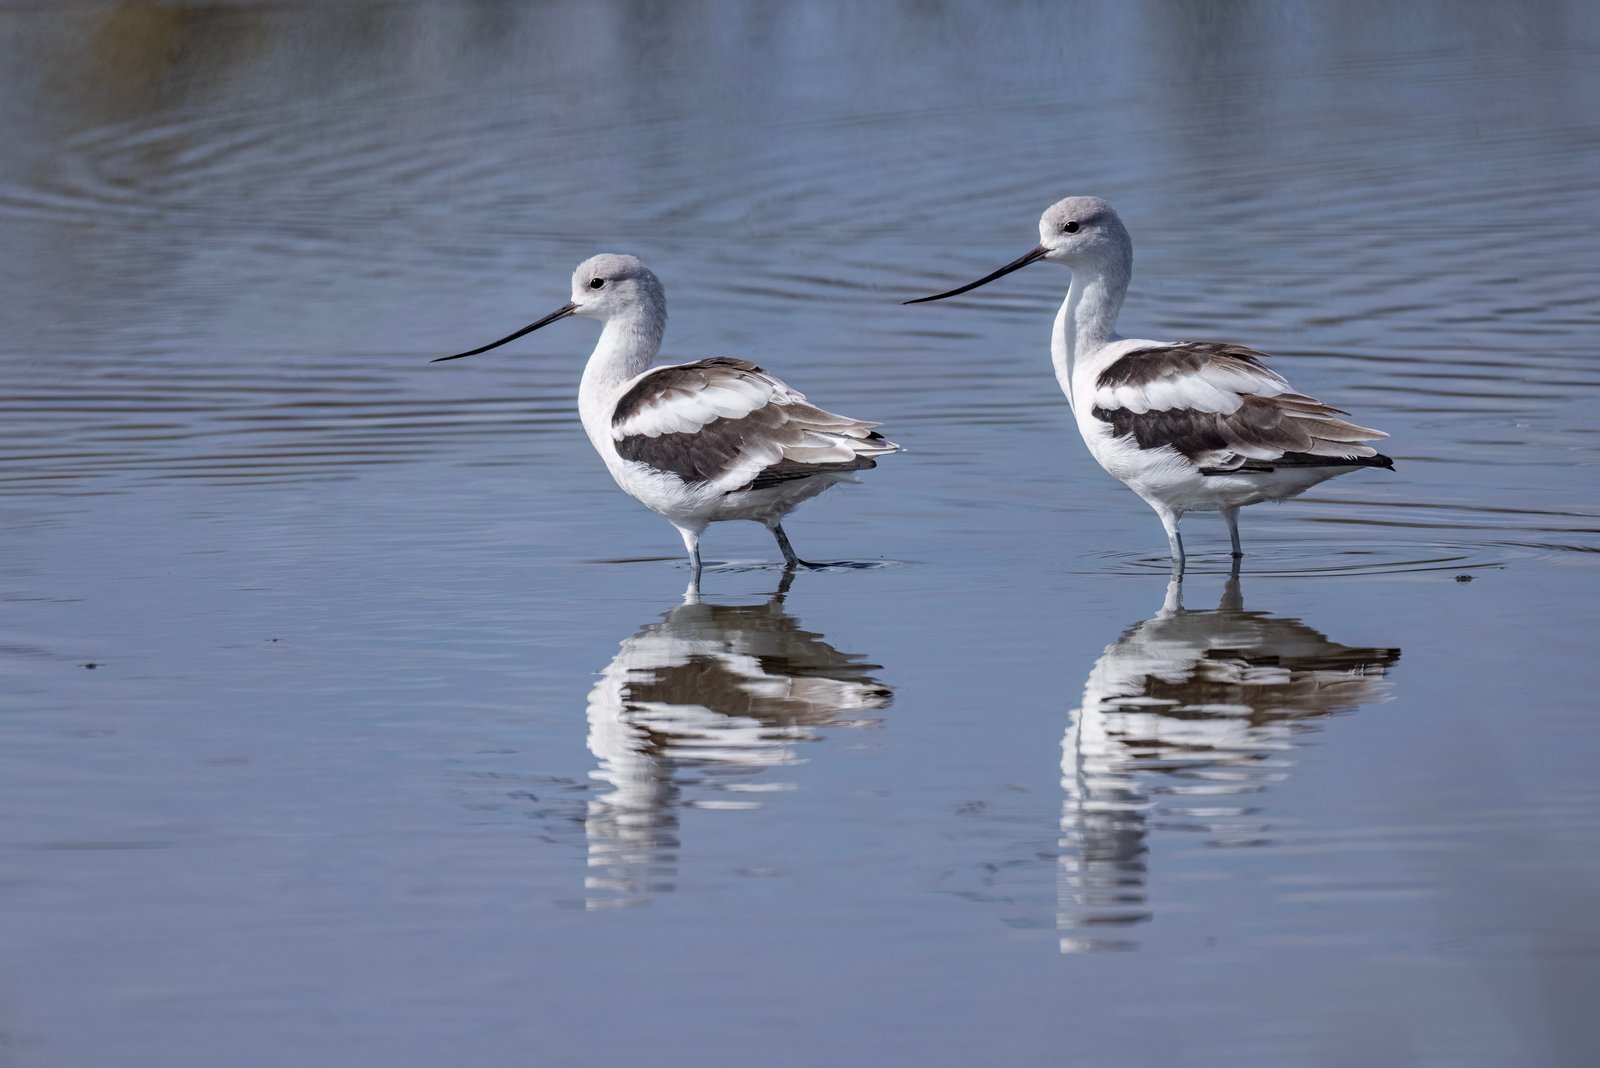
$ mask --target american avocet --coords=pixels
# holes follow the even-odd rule
[[[1111,204],[1097,197],[1064,198],[1045,211],[1040,221],[1040,243],[1015,261],[976,281],[953,290],[905,303],[932,301],[967,292],[1041,259],[1071,268],[1071,285],[1056,317],[1051,349],[1056,374],[1088,449],[1101,466],[1140,495],[1157,512],[1167,534],[1174,563],[1181,568],[1185,556],[1178,523],[1187,511],[1220,511],[1227,522],[1235,558],[1242,556],[1236,515],[1241,506],[1292,497],[1329,478],[1362,467],[1393,468],[1393,461],[1363,442],[1388,436],[1337,418],[1343,412],[1292,390],[1287,380],[1262,364],[1264,354],[1235,344],[1208,342],[1162,342],[1118,337],[1113,328],[1131,276],[1133,243]]]
[[[581,377],[579,415],[590,440],[620,487],[678,528],[694,568],[700,568],[699,539],[709,522],[751,519],[773,532],[788,566],[814,566],[796,556],[780,521],[799,504],[858,471],[875,467],[875,457],[900,450],[872,429],[879,424],[838,416],[808,403],[803,395],[749,361],[723,356],[650,369],[666,327],[666,303],[660,281],[644,263],[630,255],[600,254],[583,261],[572,275],[572,300],[543,318],[490,345],[433,361],[451,360],[483,353],[572,314],[600,320],[604,329]]]

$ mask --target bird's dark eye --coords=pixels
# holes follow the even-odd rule
[[[1078,232],[1080,228],[1080,224],[1075,221],[1071,221],[1064,223],[1061,227],[1061,232],[1070,234]]]
[[[604,286],[606,280],[599,278],[594,278],[588,283],[589,288],[598,290]]]

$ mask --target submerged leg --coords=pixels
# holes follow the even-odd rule
[[[701,532],[679,527],[679,531],[690,558],[690,565],[692,570],[698,573],[702,565],[698,546]]]
[[[785,532],[780,524],[774,524],[771,529],[786,561],[786,566],[791,569],[801,566],[814,569],[820,566],[802,559],[798,557],[789,541]]]
[[[1232,555],[1235,560],[1243,557],[1238,526],[1238,518],[1239,506],[1221,509],[1222,514],[1227,523],[1230,535],[1232,548]]]
[[[1222,595],[1219,605],[1219,611],[1242,612],[1244,607],[1243,602],[1238,558],[1236,557],[1224,586]]]
[[[793,567],[785,567],[776,590],[771,599],[774,604],[781,604],[793,583],[796,572]]]
[[[1163,605],[1160,614],[1164,618],[1183,612],[1182,598],[1184,576],[1181,568],[1174,566],[1170,575]]]

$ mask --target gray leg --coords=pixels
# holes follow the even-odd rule
[[[1243,557],[1238,526],[1238,517],[1239,507],[1223,508],[1222,514],[1227,523],[1230,535],[1232,547],[1232,555],[1235,560]]]
[[[771,529],[786,561],[786,566],[791,569],[801,566],[809,568],[815,568],[819,566],[799,558],[789,541],[785,532],[780,524],[774,524]]]
[[[1181,571],[1185,563],[1186,559],[1179,528],[1181,514],[1165,508],[1156,508],[1157,512],[1169,539],[1169,546],[1173,563],[1176,568]]]
[[[685,546],[689,553],[691,567],[696,573],[700,570],[702,565],[698,546],[700,537],[700,532],[678,527]]]

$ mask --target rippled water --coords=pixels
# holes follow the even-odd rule
[[[0,812],[0,1059],[9,1064],[588,1063],[1585,1063],[1594,1038],[1600,831],[1594,611],[1600,531],[1600,303],[1600,28],[1587,5],[1201,5],[271,4],[0,5]],[[1185,525],[1196,566],[1169,590],[1160,525],[1084,454],[1047,365],[1048,327],[1067,272],[1039,266],[946,305],[898,303],[973,278],[1029,247],[1039,210],[1068,192],[1112,198],[1133,230],[1138,269],[1122,322],[1134,335],[1234,339],[1271,352],[1298,386],[1390,432],[1398,470],[1348,475],[1295,502],[1245,512],[1245,573],[1228,579],[1223,525],[1201,514]],[[669,358],[731,353],[757,358],[826,406],[879,421],[907,450],[787,524],[803,555],[873,564],[783,578],[761,530],[713,527],[702,594],[688,593],[675,532],[615,490],[588,448],[572,408],[593,325],[565,322],[481,359],[429,367],[428,358],[496,338],[563,302],[572,265],[603,248],[643,255],[670,289]]]

